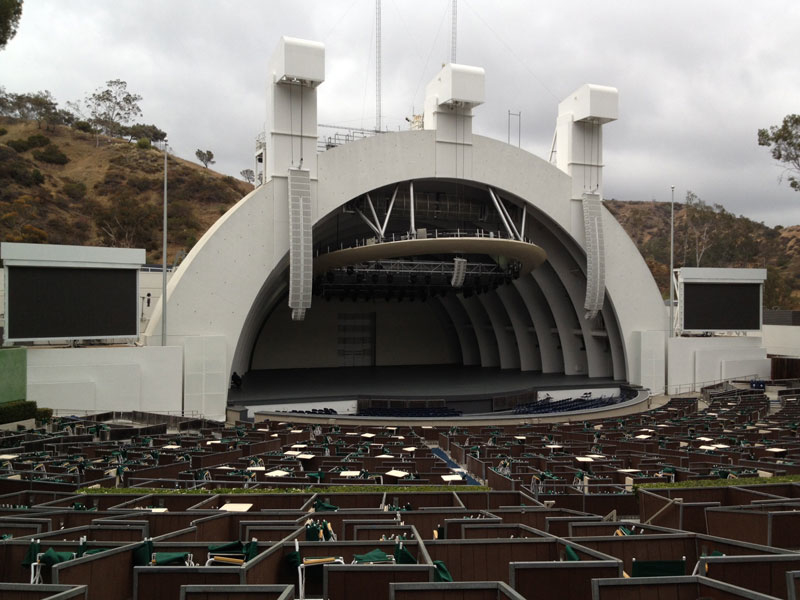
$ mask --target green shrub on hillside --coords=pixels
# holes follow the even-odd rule
[[[7,130],[7,129],[0,127],[0,136],[6,135],[8,131]]]
[[[39,134],[35,134],[27,137],[27,144],[29,148],[33,148],[44,147],[50,144],[51,140],[47,136]]]
[[[38,169],[28,169],[28,162],[17,155],[15,151],[5,146],[0,146],[0,190],[9,188],[8,184],[10,180],[20,185],[28,187],[40,184],[44,182],[44,177]]]
[[[106,172],[103,180],[95,184],[94,188],[96,193],[102,196],[108,196],[117,193],[120,187],[124,185],[126,180],[125,173],[119,169],[115,168],[109,168]]]
[[[228,202],[232,203],[239,199],[239,194],[222,179],[200,173],[190,171],[181,173],[174,178],[170,177],[169,182],[169,197],[196,203],[221,203]]]
[[[44,147],[50,144],[50,139],[46,136],[40,134],[30,135],[27,139],[8,140],[7,145],[14,149],[16,152],[21,153],[34,148]]]
[[[148,138],[139,138],[136,145],[140,149],[150,149],[151,147],[151,140]]]
[[[130,175],[127,180],[127,186],[135,189],[140,192],[144,192],[150,190],[159,189],[164,181],[156,179],[142,176],[138,176]]]
[[[75,201],[79,201],[85,197],[87,189],[84,183],[80,182],[70,181],[64,182],[63,189],[64,193],[71,199]]]
[[[79,131],[86,133],[90,133],[93,131],[90,123],[84,120],[80,120],[73,123],[73,128]]]
[[[70,161],[67,156],[59,149],[57,145],[51,143],[44,147],[42,150],[33,152],[33,157],[38,161],[62,165]]]
[[[23,165],[13,164],[0,167],[0,177],[4,178],[7,177],[19,184],[28,187],[33,185],[37,185],[37,179],[35,175]]]
[[[13,149],[18,153],[24,152],[30,149],[26,140],[20,139],[16,139],[14,140],[9,140],[5,143]]]
[[[21,241],[25,243],[44,243],[48,242],[48,234],[42,229],[30,224],[24,224],[21,230]]]
[[[101,243],[112,246],[137,247],[152,250],[158,246],[158,233],[161,220],[161,207],[149,202],[143,202],[128,190],[123,190],[128,193],[117,195],[114,201],[105,207],[98,207],[95,216],[95,224],[101,236]]]

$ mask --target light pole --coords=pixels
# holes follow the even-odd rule
[[[675,186],[671,185],[671,208],[670,231],[670,257],[669,280],[669,302],[670,306],[669,317],[669,337],[674,337],[674,295],[673,280],[674,258],[674,196]]]
[[[164,180],[163,203],[163,222],[162,227],[163,231],[162,250],[162,328],[161,338],[162,346],[167,346],[167,247],[167,164],[168,146],[166,138],[164,141]]]

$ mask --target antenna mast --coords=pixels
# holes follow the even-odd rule
[[[457,0],[452,0],[452,5],[451,12],[452,22],[451,45],[451,63],[456,64],[457,33]]]
[[[381,126],[381,48],[382,44],[381,35],[381,0],[376,0],[376,123],[375,127],[376,131],[381,131]]]

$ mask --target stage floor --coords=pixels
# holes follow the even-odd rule
[[[618,386],[625,383],[608,378],[594,378],[491,368],[445,365],[426,365],[422,366],[401,366],[262,370],[250,371],[244,376],[241,389],[231,389],[228,394],[228,404],[235,405],[268,404],[273,402],[350,399],[360,397],[395,399],[434,399],[467,400],[541,389],[574,389]]]

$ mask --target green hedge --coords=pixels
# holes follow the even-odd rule
[[[38,422],[49,422],[52,418],[53,413],[53,409],[49,408],[37,408],[35,412],[35,417]]]
[[[689,480],[678,482],[650,483],[638,484],[633,487],[637,489],[659,489],[682,488],[715,487],[740,486],[765,485],[783,483],[789,483],[800,482],[800,474],[776,476],[766,478],[756,477],[746,477],[727,479],[713,479]]]
[[[492,491],[488,486],[481,486],[463,485],[457,486],[435,485],[413,485],[409,486],[395,485],[343,485],[319,487],[252,488],[183,489],[163,488],[80,488],[75,493],[91,495],[114,494],[135,494],[139,495],[158,494],[199,495],[256,494],[296,494],[319,493],[372,493],[395,492],[399,493],[414,492],[481,492]]]
[[[9,423],[34,418],[36,417],[37,409],[36,403],[31,401],[20,401],[16,402],[12,402],[0,405],[0,424]]]

